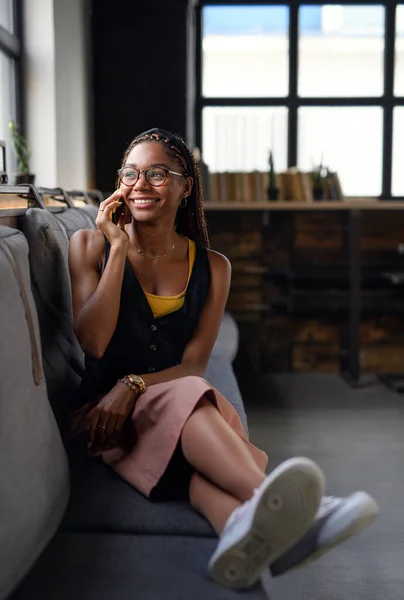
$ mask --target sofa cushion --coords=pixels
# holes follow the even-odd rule
[[[242,397],[240,391],[232,366],[228,358],[212,353],[205,372],[204,377],[209,383],[218,389],[233,406],[238,413],[248,436],[248,429],[247,418]]]
[[[239,331],[235,320],[228,312],[224,312],[219,333],[215,343],[211,354],[226,357],[229,362],[233,362],[238,350],[239,340]]]
[[[64,210],[63,212],[55,213],[52,215],[59,224],[63,226],[69,238],[73,235],[73,233],[80,229],[96,229],[95,220],[99,209],[93,205],[86,205],[86,206],[78,208]]]
[[[40,339],[37,316],[30,286],[27,243],[23,235],[16,230],[0,226],[0,461],[0,599],[5,598],[30,568],[54,533],[62,518],[68,501],[69,487],[67,459],[53,414],[47,398],[40,348]]]
[[[71,464],[72,489],[70,501],[63,524],[63,529],[70,531],[162,534],[203,536],[211,537],[215,535],[211,525],[188,504],[184,502],[172,502],[152,503],[123,480],[111,469],[100,462],[77,453],[70,456]]]
[[[73,232],[81,228],[95,228],[91,215],[85,207],[82,209],[74,208],[55,215],[46,210],[33,208],[27,210],[23,222],[23,231],[28,241],[33,295],[36,303],[40,326],[42,343],[42,352],[49,399],[59,424],[63,431],[65,425],[68,400],[78,387],[84,368],[84,356],[73,330],[72,298],[68,262],[68,252],[69,238]]]
[[[218,586],[207,576],[207,565],[216,545],[216,540],[187,537],[151,536],[137,536],[63,533],[56,536],[33,570],[10,600],[93,600],[190,600],[234,600],[242,598],[250,600],[263,600],[267,597],[262,587],[258,585],[241,593]]]

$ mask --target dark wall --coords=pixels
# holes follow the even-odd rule
[[[92,0],[93,113],[94,131],[95,185],[99,190],[109,191],[114,189],[115,174],[120,165],[123,153],[130,142],[137,134],[152,127],[158,126],[185,136],[186,120],[186,20],[187,0]]]

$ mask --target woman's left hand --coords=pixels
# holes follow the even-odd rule
[[[121,382],[117,382],[110,392],[104,396],[92,410],[89,414],[88,435],[88,446],[90,451],[95,452],[100,452],[111,448],[117,445],[123,426],[132,412],[138,396],[133,390]]]

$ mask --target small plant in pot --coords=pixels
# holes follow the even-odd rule
[[[29,161],[31,153],[27,140],[20,134],[17,126],[11,118],[8,124],[11,135],[11,142],[17,158],[17,165],[18,171],[15,175],[15,184],[34,184],[35,178],[34,174],[30,173],[29,166]]]
[[[273,154],[272,149],[269,153],[269,157],[268,161],[269,165],[269,172],[268,170],[269,178],[269,186],[267,192],[268,200],[271,201],[277,200],[279,195],[279,189],[276,184],[276,175],[274,165]]]
[[[324,183],[326,176],[327,171],[323,165],[322,159],[320,163],[317,167],[313,168],[312,175],[312,184],[313,200],[322,200],[324,197]]]

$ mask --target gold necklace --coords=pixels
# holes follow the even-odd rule
[[[154,255],[150,255],[146,253],[135,244],[135,246],[137,250],[137,253],[148,258],[152,259],[156,259],[160,258],[165,257],[173,251],[175,247],[175,242],[172,246],[165,254],[157,255],[159,254]]]

